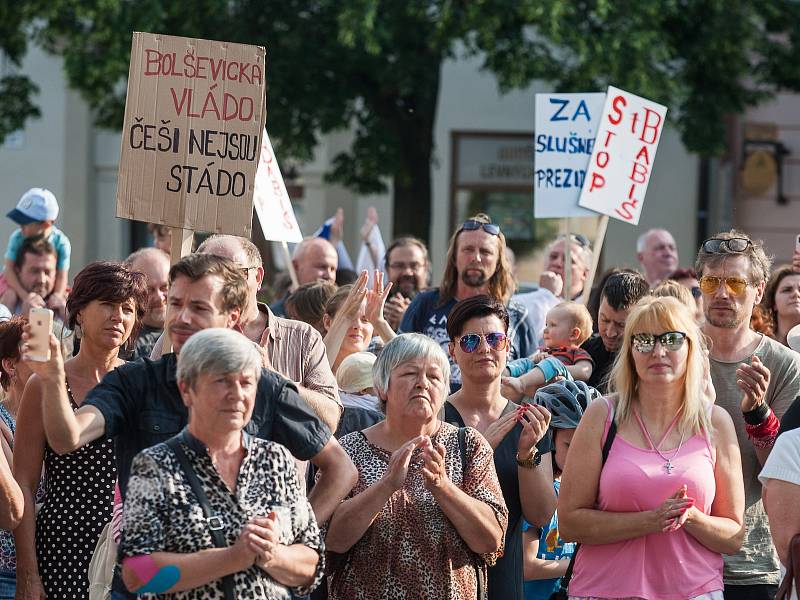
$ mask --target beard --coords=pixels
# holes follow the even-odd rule
[[[398,278],[398,280],[394,282],[392,292],[398,293],[405,298],[412,299],[419,293],[420,289],[417,284],[417,279],[415,276],[405,275]]]
[[[461,275],[461,280],[466,286],[478,288],[483,286],[487,283],[488,279],[485,273],[481,270],[474,269],[470,269],[464,271]]]
[[[714,307],[711,307],[706,310],[705,320],[709,325],[720,328],[734,329],[741,325],[748,316],[742,311],[734,309],[720,313],[716,311],[712,312]]]

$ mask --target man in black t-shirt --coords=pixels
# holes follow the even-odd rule
[[[42,379],[48,401],[44,409],[45,429],[50,446],[60,454],[70,452],[102,436],[114,437],[120,488],[124,497],[132,460],[138,452],[175,435],[186,425],[188,412],[183,403],[176,381],[177,356],[184,343],[196,332],[211,327],[235,328],[248,296],[247,283],[241,269],[233,261],[207,254],[194,254],[183,258],[171,268],[169,296],[165,328],[169,334],[175,351],[156,361],[145,359],[124,365],[107,374],[99,384],[90,391],[80,409],[73,413],[64,386],[63,364],[58,359],[34,368]],[[311,460],[323,472],[309,499],[319,520],[324,522],[356,482],[357,471],[328,428],[298,394],[295,385],[273,371],[265,369],[258,387],[256,406],[248,431],[260,437],[283,443],[299,460]]]
[[[609,276],[601,292],[601,301],[598,313],[598,332],[581,345],[590,355],[594,362],[594,369],[587,384],[604,393],[608,393],[608,377],[623,339],[625,324],[629,311],[638,301],[649,293],[649,286],[641,274],[631,271],[623,271]]]

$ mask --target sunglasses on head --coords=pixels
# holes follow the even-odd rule
[[[746,238],[732,238],[728,239],[716,238],[709,238],[702,243],[701,247],[703,252],[710,254],[725,253],[741,253],[746,251],[748,247],[752,246],[752,242]]]
[[[501,350],[505,349],[508,338],[507,334],[502,332],[495,332],[485,334],[471,333],[463,335],[458,339],[459,346],[465,353],[472,353],[477,350],[481,343],[481,339],[485,339],[489,347],[493,350]]]
[[[485,223],[471,219],[464,222],[461,227],[461,231],[471,231],[481,229],[491,235],[497,236],[500,232],[500,228],[498,224],[490,223]]]
[[[716,293],[722,284],[724,283],[729,294],[738,296],[744,294],[749,283],[746,279],[738,277],[728,277],[702,276],[699,282],[702,293],[710,295]]]
[[[654,350],[656,341],[660,343],[662,347],[671,352],[679,351],[686,338],[686,334],[682,332],[673,331],[663,333],[658,335],[647,333],[640,333],[632,335],[632,341],[633,347],[637,352],[644,353],[649,353]]]

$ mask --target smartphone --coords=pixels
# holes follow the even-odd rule
[[[30,336],[27,342],[28,346],[27,354],[31,360],[45,362],[50,360],[50,349],[49,336],[52,330],[53,324],[53,312],[51,309],[32,307],[29,312]]]
[[[798,235],[796,236],[795,247],[795,251],[796,253],[800,253],[800,235]]]

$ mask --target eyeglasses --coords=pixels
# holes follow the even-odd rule
[[[701,297],[702,295],[702,291],[700,287],[698,286],[693,286],[690,291],[691,291],[692,297],[696,299]]]
[[[395,270],[400,270],[405,271],[409,269],[415,272],[420,270],[424,267],[424,263],[410,262],[412,263],[394,262],[388,265],[390,269]]]
[[[495,236],[499,235],[500,231],[499,225],[492,223],[485,223],[471,219],[464,222],[459,231],[470,231],[482,229],[487,233]]]
[[[729,294],[738,296],[744,294],[749,283],[747,280],[737,277],[728,277],[702,276],[699,282],[702,293],[710,295],[716,293],[724,281],[724,283]]]
[[[681,348],[686,338],[686,334],[682,332],[673,331],[663,333],[658,335],[647,333],[640,333],[632,335],[632,343],[635,350],[641,353],[649,353],[654,350],[656,341],[660,343],[662,347],[671,352],[676,352]]]
[[[245,278],[249,277],[249,271],[258,268],[257,266],[252,266],[248,267],[240,267],[244,274]]]
[[[471,333],[461,336],[458,340],[460,348],[467,353],[472,353],[477,350],[481,343],[481,339],[485,339],[489,347],[494,350],[502,350],[506,347],[508,339],[508,334],[501,332],[494,332],[485,334]]]
[[[745,252],[748,248],[752,246],[752,242],[746,238],[732,238],[728,239],[716,238],[709,238],[702,243],[701,247],[703,252],[711,254],[724,253],[740,253]]]

